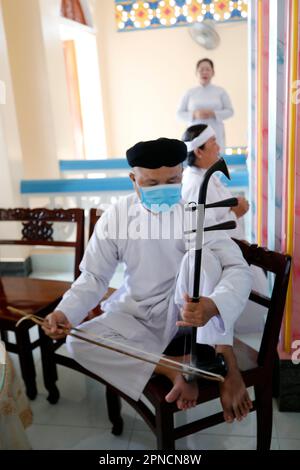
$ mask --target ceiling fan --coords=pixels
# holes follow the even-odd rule
[[[191,25],[189,29],[189,33],[195,42],[206,49],[215,49],[219,45],[220,41],[220,37],[215,28],[214,21],[210,20],[206,20],[201,22],[196,22]]]

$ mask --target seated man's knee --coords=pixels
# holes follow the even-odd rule
[[[71,355],[72,357],[76,358],[76,357],[81,349],[82,349],[83,341],[79,339],[72,336],[68,335],[66,339],[66,346],[68,351]]]

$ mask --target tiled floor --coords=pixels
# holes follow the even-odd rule
[[[156,448],[155,438],[145,423],[127,403],[123,402],[123,416],[125,425],[123,435],[117,438],[111,434],[111,426],[106,413],[105,396],[105,389],[101,384],[72,370],[58,366],[59,378],[58,384],[61,396],[59,402],[55,405],[50,405],[46,399],[47,394],[43,385],[40,361],[36,353],[37,377],[39,395],[31,404],[34,416],[33,425],[26,431],[33,449],[84,449],[107,450],[119,449],[142,450],[151,450]],[[226,449],[238,450],[255,449],[256,443],[256,418],[254,412],[240,423],[222,424],[177,441],[177,449],[217,450]],[[300,449],[300,413],[280,413],[274,400],[274,420],[272,444],[272,449]],[[216,400],[192,410],[193,419],[197,416],[201,417],[220,409],[220,401]],[[182,424],[189,419],[189,412],[178,414],[180,421],[176,424]],[[11,356],[18,371],[18,363],[16,355]]]
[[[111,426],[106,413],[105,396],[105,390],[102,385],[74,371],[58,366],[59,378],[58,384],[60,391],[61,397],[57,405],[50,405],[46,399],[47,395],[43,385],[39,353],[35,351],[39,396],[31,404],[34,415],[33,425],[27,431],[33,449],[93,449],[97,450],[130,449],[152,450],[156,448],[154,436],[145,423],[128,404],[123,403],[123,415],[125,426],[122,436],[116,437],[111,434]],[[230,449],[234,450],[247,449],[255,449],[256,443],[256,419],[254,412],[240,423],[222,424],[177,441],[177,449],[194,449],[203,450]],[[287,413],[279,412],[274,400],[274,420],[272,444],[272,449],[300,449],[300,413]],[[191,412],[179,413],[177,424],[182,424],[189,419],[189,413],[193,413],[193,418],[207,415],[211,412],[220,409],[220,402],[216,400],[205,405],[199,406]],[[257,345],[258,339],[250,335],[246,339],[253,346]],[[19,369],[17,357],[12,355],[17,370]],[[114,283],[118,285],[119,279]]]

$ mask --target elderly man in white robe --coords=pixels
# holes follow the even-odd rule
[[[215,129],[205,124],[196,124],[188,128],[181,139],[186,142],[188,153],[187,161],[188,165],[183,174],[182,185],[182,197],[186,202],[197,201],[198,199],[199,188],[207,171],[219,158],[220,147],[216,139]],[[243,197],[238,197],[238,205],[234,207],[221,207],[213,209],[213,213],[218,223],[225,222],[229,220],[235,220],[237,225],[235,229],[228,232],[228,236],[243,240],[245,239],[245,235],[244,216],[249,209],[249,202]],[[266,308],[249,301],[241,315],[237,320],[235,324],[235,332],[239,334],[250,333],[262,333],[264,326],[264,315],[266,312]],[[210,179],[207,190],[207,203],[212,203],[221,200],[231,198],[232,194],[228,188],[224,185],[215,173]],[[268,296],[268,284],[266,276],[262,269],[255,266],[251,266],[253,277],[253,290],[257,291]]]
[[[97,223],[80,266],[81,274],[63,298],[55,311],[46,317],[44,329],[53,339],[64,335],[58,324],[63,324],[68,328],[75,326],[95,336],[116,341],[123,346],[161,355],[177,333],[179,327],[199,326],[198,341],[215,347],[217,352],[223,353],[228,370],[225,380],[220,386],[221,400],[227,422],[247,416],[252,404],[237,366],[232,347],[234,323],[243,309],[249,294],[252,280],[249,268],[236,244],[224,232],[205,233],[203,251],[203,267],[201,275],[201,297],[198,303],[192,303],[188,294],[192,268],[183,231],[184,221],[184,207],[181,197],[182,164],[187,154],[185,144],[177,140],[162,138],[152,141],[140,142],[127,151],[127,158],[132,169],[130,176],[136,193],[123,198],[106,210]],[[153,373],[162,374],[169,378],[173,385],[166,397],[167,402],[176,402],[179,409],[186,409],[195,406],[199,393],[197,381],[187,382],[181,372],[168,368],[162,359],[152,364],[112,351],[100,348],[75,338],[68,336],[67,347],[75,360],[137,401],[140,397],[144,388]],[[118,262],[125,263],[124,284],[101,305],[104,314],[81,324],[88,312],[97,305],[107,290]],[[182,354],[175,358],[181,362],[186,359]]]

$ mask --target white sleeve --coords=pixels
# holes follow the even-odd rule
[[[114,273],[118,263],[118,251],[116,241],[109,237],[108,230],[108,222],[111,211],[109,210],[105,212],[97,223],[93,234],[89,242],[80,266],[81,274],[64,295],[62,300],[56,308],[64,313],[73,326],[78,325],[86,316],[89,311],[97,305],[107,290],[110,281]]]
[[[216,218],[219,224],[228,221],[232,221],[236,222],[236,227],[237,228],[228,230],[227,233],[230,238],[244,239],[245,237],[243,229],[243,224],[240,223],[240,220],[236,215],[229,207],[227,211],[220,211],[220,217],[218,217],[218,207],[216,210],[215,208]]]
[[[233,221],[236,222],[236,228],[228,230],[227,233],[230,238],[245,239],[244,228],[244,224],[242,220],[237,217],[234,211],[230,208],[218,207],[220,208],[208,209],[215,214],[216,219],[218,223],[229,221]],[[229,198],[233,197],[233,195],[228,188],[227,188],[217,180],[218,177],[213,177],[208,185],[207,202],[210,203]]]
[[[214,344],[232,344],[233,328],[235,322],[242,312],[247,302],[252,286],[252,277],[251,270],[247,263],[244,259],[240,249],[228,236],[209,241],[207,246],[214,252],[221,262],[222,268],[222,274],[219,282],[210,296],[210,297],[216,305],[221,315],[214,316],[211,320],[217,333],[220,334],[220,338]]]
[[[193,111],[189,111],[188,108],[188,103],[190,95],[190,94],[189,90],[183,97],[181,100],[179,107],[178,107],[176,115],[179,120],[182,120],[186,122],[192,122],[193,120]]]
[[[182,194],[183,200],[187,203],[191,202],[195,202],[198,203],[199,192],[201,184],[203,180],[197,175],[193,175],[195,174],[191,173],[189,166],[185,171],[182,182]]]
[[[203,287],[199,291],[204,295],[212,299],[218,308],[219,314],[215,316],[204,326],[197,329],[197,341],[200,343],[214,345],[218,344],[227,345],[232,345],[233,341],[233,328],[237,319],[242,313],[247,302],[252,286],[252,277],[251,270],[244,258],[240,249],[236,244],[226,233],[214,232],[204,232],[204,240],[203,249],[209,249],[218,263],[219,268],[209,261],[204,259],[204,253],[202,261],[202,271],[205,273],[207,267],[207,278],[214,284],[212,289],[207,287],[209,292],[203,293]],[[182,262],[180,270],[177,279],[174,300],[179,309],[183,307],[183,294],[186,292],[192,295],[191,287],[194,281],[194,262],[190,260],[192,252],[187,252]],[[214,225],[213,212],[205,217],[205,226],[209,226]],[[195,235],[191,239],[194,245],[195,240]]]
[[[222,104],[222,108],[223,109],[214,111],[215,112],[216,120],[218,121],[222,121],[229,118],[229,117],[233,116],[234,113],[231,101],[229,97],[229,96],[225,90],[222,90],[221,96],[220,96]]]

